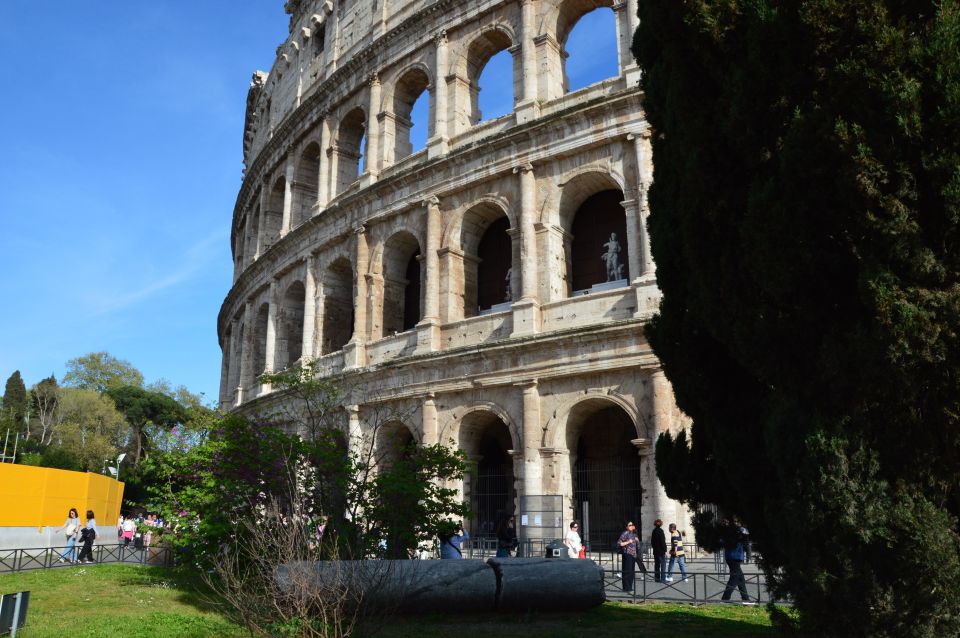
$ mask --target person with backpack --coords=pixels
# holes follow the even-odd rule
[[[654,578],[655,582],[660,582],[664,579],[666,570],[666,559],[667,547],[665,534],[662,528],[663,522],[659,517],[654,523],[655,527],[651,535],[651,544],[654,560]]]

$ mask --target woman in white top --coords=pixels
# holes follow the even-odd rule
[[[80,528],[80,522],[78,512],[75,508],[71,508],[68,514],[68,518],[63,526],[56,531],[66,534],[66,551],[62,553],[59,562],[73,562],[76,550],[75,546],[78,532]]]
[[[582,547],[582,543],[581,538],[578,532],[579,527],[577,521],[570,522],[569,530],[564,540],[564,544],[568,547],[568,553],[571,558],[579,558]]]

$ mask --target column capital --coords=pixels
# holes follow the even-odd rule
[[[447,44],[447,33],[446,29],[442,29],[436,33],[433,37],[434,41],[436,45],[443,45]]]
[[[353,233],[358,236],[362,235],[366,233],[366,229],[364,225],[362,224],[353,229]]]
[[[351,417],[359,414],[359,405],[355,404],[344,405],[344,410],[348,412]]]
[[[524,162],[513,168],[512,171],[515,174],[522,174],[534,171],[533,170],[533,165],[529,162]]]
[[[439,197],[435,196],[430,196],[422,200],[422,206],[426,208],[433,207],[438,207],[440,202]]]
[[[648,127],[639,131],[631,132],[626,135],[626,139],[629,141],[642,140],[649,140],[651,137],[651,129]]]
[[[520,388],[526,391],[533,390],[538,388],[538,379],[534,378],[535,379],[530,379],[521,381],[514,384],[515,386]]]
[[[367,78],[367,84],[372,87],[373,86],[379,86],[380,82],[379,80],[379,76],[377,72],[372,72]]]

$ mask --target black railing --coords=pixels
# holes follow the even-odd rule
[[[31,548],[0,550],[0,573],[5,573],[74,566],[81,564],[65,560],[64,556],[69,548],[64,547]],[[110,563],[119,563],[136,564],[165,567],[172,567],[174,563],[172,551],[167,547],[146,547],[139,549],[127,546],[106,544],[93,546],[93,560],[95,564]],[[80,546],[75,546],[73,554],[74,558],[79,554]]]

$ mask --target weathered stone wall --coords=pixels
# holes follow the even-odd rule
[[[370,393],[359,398],[350,422],[362,430],[372,409],[392,403],[413,408],[412,436],[420,443],[446,442],[466,450],[476,465],[462,487],[465,498],[476,498],[475,485],[498,453],[512,466],[506,505],[497,516],[517,510],[522,495],[559,494],[565,496],[564,524],[581,513],[574,505],[589,496],[597,507],[601,481],[575,489],[580,444],[601,469],[612,437],[624,446],[609,458],[640,454],[643,530],[657,517],[686,526],[686,511],[664,495],[652,463],[652,444],[660,432],[679,429],[685,422],[641,330],[660,300],[646,236],[646,191],[652,178],[649,133],[629,43],[636,24],[636,0],[511,0],[470,2],[403,0],[290,0],[291,29],[269,73],[257,72],[251,85],[244,137],[245,174],[233,215],[232,242],[236,277],[219,313],[218,330],[224,357],[220,401],[226,408],[272,400],[271,389],[256,382],[261,373],[317,357],[322,374],[348,374]],[[611,7],[616,17],[620,75],[574,92],[566,92],[564,42],[578,19],[597,7]],[[574,272],[599,264],[604,246],[578,248],[572,228],[582,218],[613,220],[626,236],[618,237],[622,277],[573,291]],[[477,104],[479,74],[489,58],[503,49],[513,56],[514,111],[493,120],[482,120]],[[410,106],[424,90],[430,96],[429,138],[425,149],[410,154]],[[584,208],[592,195],[616,193],[614,210]],[[604,438],[604,422],[612,420],[631,430]],[[405,313],[419,320],[406,330]]]

